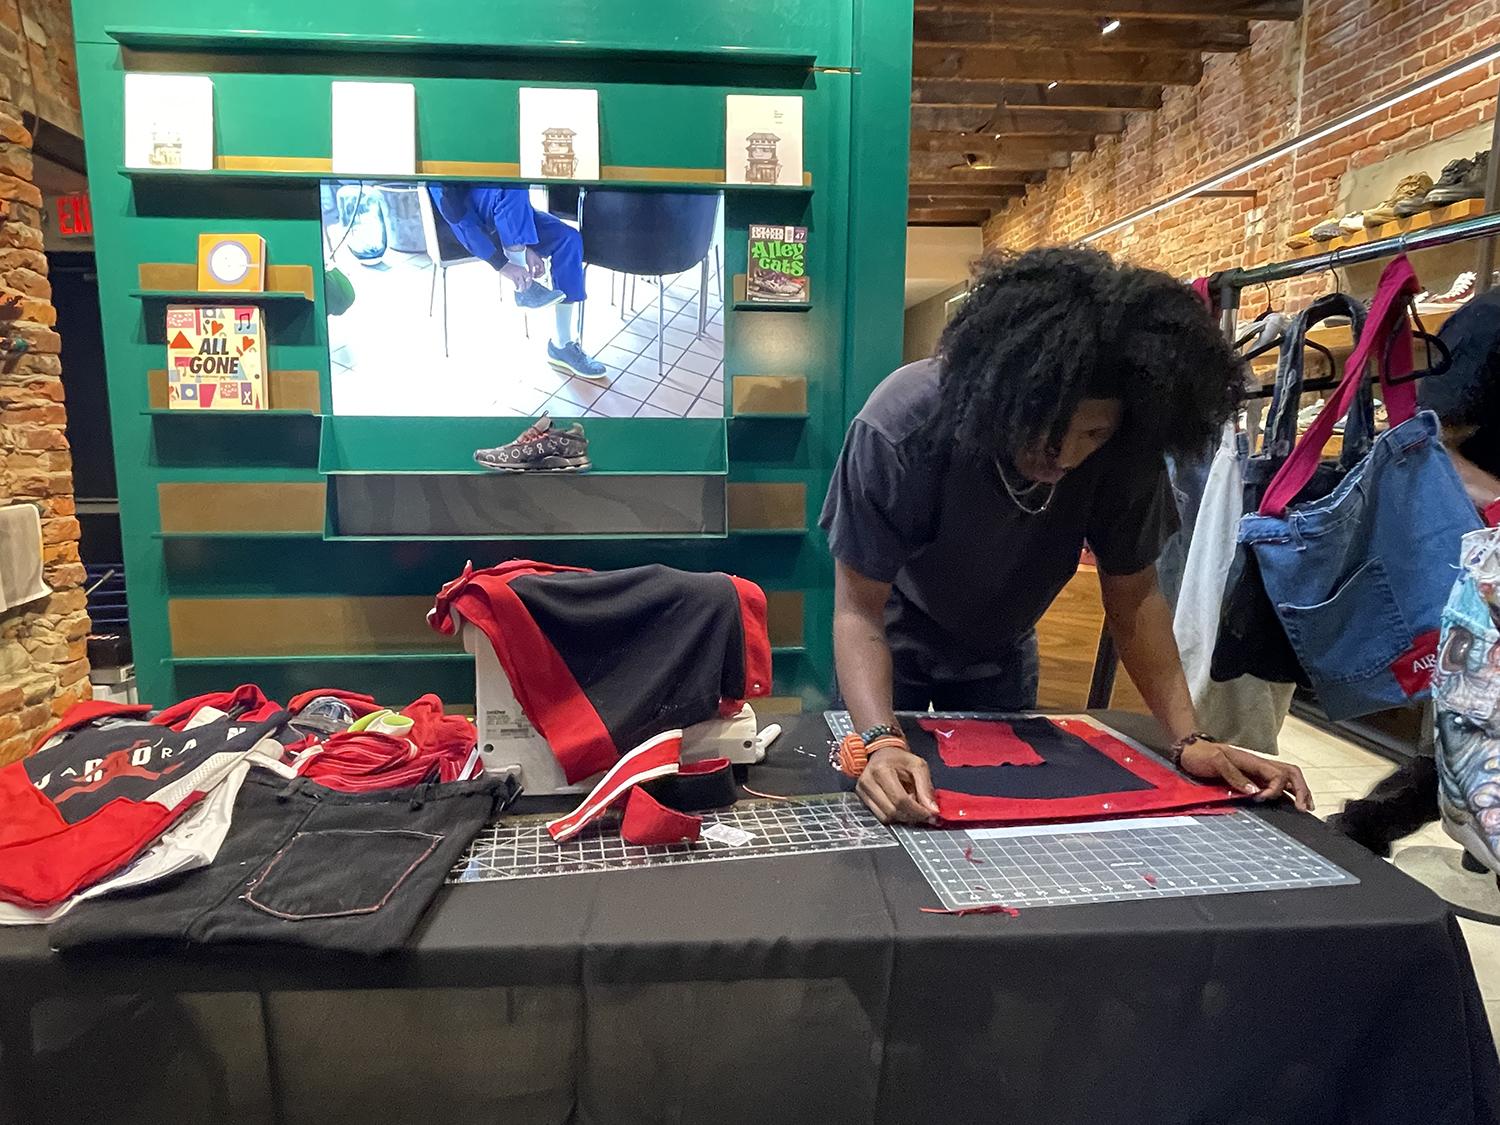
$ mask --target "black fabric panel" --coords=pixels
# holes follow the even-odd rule
[[[235,803],[231,828],[213,865],[186,873],[166,886],[153,885],[84,903],[50,928],[57,949],[125,943],[180,943],[274,942],[361,953],[382,953],[402,946],[457,859],[509,791],[510,781],[487,780],[359,794],[340,794],[301,780],[292,782],[254,771],[243,785]]]
[[[745,693],[744,628],[737,590],[728,575],[687,572],[657,565],[608,572],[527,576],[513,580],[510,585],[581,687],[622,753],[669,728],[688,726],[716,716],[721,698],[738,699]]]
[[[1025,799],[1054,799],[1143,790],[1152,786],[1073,734],[1063,731],[1044,718],[1021,719],[1010,722],[1013,731],[1045,760],[1039,766],[948,766],[941,758],[934,735],[920,726],[919,717],[904,715],[899,718],[910,748],[928,762],[934,787],[964,794]]]

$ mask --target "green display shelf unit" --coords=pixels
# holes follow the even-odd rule
[[[325,537],[322,531],[246,531],[205,531],[155,532],[150,535],[154,539],[168,541],[216,540],[320,540]]]
[[[771,303],[751,302],[747,300],[735,300],[731,306],[733,310],[740,312],[771,313],[797,313],[810,311],[813,307],[812,302],[795,302]]]
[[[503,444],[524,429],[527,420],[513,417],[438,417],[421,419],[418,427],[413,419],[378,416],[324,416],[318,472],[326,476],[357,475],[454,475],[498,477],[520,485],[540,474],[496,473],[478,466],[473,459],[474,450]],[[726,476],[729,468],[725,419],[640,419],[590,418],[586,423],[592,469],[577,476],[661,476],[665,475]],[[555,427],[565,428],[574,420],[560,417],[553,420]]]
[[[730,416],[732,420],[741,420],[755,422],[805,422],[809,417],[809,412],[804,411],[796,412],[736,412]]]
[[[473,662],[473,656],[466,652],[433,651],[425,653],[312,653],[281,655],[225,655],[186,657],[168,657],[163,660],[164,664],[182,667],[219,667],[229,665],[271,666],[339,662],[366,664],[392,664],[446,662]]]
[[[182,409],[177,410],[156,408],[142,411],[141,415],[152,418],[192,419],[291,418],[317,419],[322,416],[311,411],[292,409],[230,410]]]

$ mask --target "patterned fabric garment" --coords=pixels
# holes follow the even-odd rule
[[[1500,549],[1500,531],[1487,529],[1464,536],[1460,573],[1442,614],[1442,632],[1432,681],[1436,715],[1436,755],[1439,777],[1439,805],[1445,830],[1476,858],[1500,874],[1500,700]]]

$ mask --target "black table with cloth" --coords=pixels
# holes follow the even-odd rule
[[[1359,877],[1360,885],[1026,910],[1018,917],[925,915],[935,896],[901,847],[445,887],[408,953],[381,959],[317,955],[289,949],[189,949],[146,956],[51,954],[42,927],[0,929],[0,1056],[9,1120],[145,1120],[679,1123],[861,1122],[1188,1123],[1444,1123],[1500,1121],[1500,1069],[1462,935],[1440,900],[1390,866],[1287,805],[1260,814]],[[793,718],[750,784],[773,794],[827,790],[826,727],[818,715]],[[1104,720],[1145,742],[1159,741],[1152,722],[1109,713]],[[568,804],[552,798],[530,806],[547,812]]]

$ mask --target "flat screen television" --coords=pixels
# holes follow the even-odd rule
[[[346,415],[628,417],[714,418],[724,416],[724,294],[722,194],[715,192],[585,188],[569,184],[520,185],[446,178],[414,181],[324,180],[321,191],[333,413]]]

